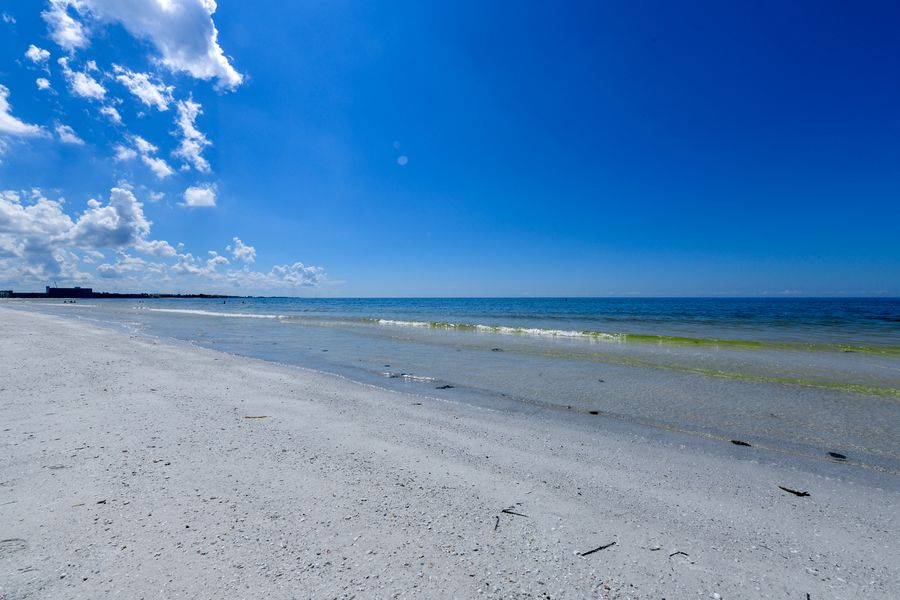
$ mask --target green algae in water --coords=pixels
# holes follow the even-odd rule
[[[664,345],[693,346],[706,347],[725,347],[741,349],[758,350],[772,349],[800,351],[815,351],[819,352],[836,351],[850,353],[854,352],[894,356],[900,356],[900,347],[894,346],[863,346],[843,344],[773,342],[763,342],[751,340],[737,340],[706,338],[695,338],[676,336],[670,336],[639,334],[620,334],[624,342],[653,343]],[[589,335],[594,332],[584,332]]]
[[[900,398],[900,389],[886,386],[879,386],[840,381],[820,380],[779,376],[773,376],[716,369],[709,369],[672,364],[656,363],[645,360],[600,353],[595,353],[591,356],[603,361],[629,366],[660,369],[745,382],[766,383],[795,386],[818,388],[854,394],[871,395]]]
[[[590,354],[561,350],[526,348],[518,347],[512,351],[529,355],[574,360],[584,360],[631,367],[662,370],[749,383],[765,383],[789,386],[807,387],[858,395],[868,395],[900,399],[900,388],[840,381],[758,374],[720,369],[711,369],[659,362],[620,354],[596,352]],[[466,346],[472,349],[485,350],[484,346]]]
[[[751,374],[719,370],[692,368],[678,368],[684,372],[695,372],[702,375],[725,378],[739,381],[773,383],[777,384],[821,388],[848,393],[868,395],[874,395],[900,398],[900,389],[883,386],[876,386],[846,382],[820,380]]]
[[[717,369],[708,369],[668,363],[659,363],[643,359],[607,353],[593,353],[589,356],[573,352],[545,350],[530,350],[516,349],[520,352],[544,357],[594,361],[631,367],[657,369],[751,383],[767,383],[791,386],[810,387],[851,394],[870,395],[900,399],[900,388],[893,387],[862,384],[850,382],[824,380],[779,376],[773,376]]]

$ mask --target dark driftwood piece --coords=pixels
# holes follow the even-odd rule
[[[613,542],[609,543],[588,551],[578,554],[583,557],[608,548],[617,544],[614,540]]]
[[[528,518],[528,516],[524,514],[517,512],[516,512],[511,509],[502,509],[501,512],[506,514],[524,517]]]
[[[730,441],[732,444],[740,446],[752,447],[753,446],[749,443],[739,440],[734,439]]]
[[[805,491],[800,491],[785,487],[779,485],[778,487],[782,490],[792,494],[799,497],[807,497],[811,495]]]

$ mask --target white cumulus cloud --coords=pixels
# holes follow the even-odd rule
[[[298,261],[291,264],[277,265],[267,272],[253,271],[247,268],[241,269],[229,269],[224,275],[225,280],[234,287],[244,289],[267,290],[289,289],[293,288],[318,286],[327,279],[325,271],[320,267],[308,265]]]
[[[308,266],[301,262],[275,266],[267,272],[263,271],[255,271],[246,266],[241,269],[228,269],[223,272],[217,267],[229,265],[228,259],[214,251],[209,251],[209,258],[205,260],[190,253],[179,253],[177,262],[172,268],[173,272],[183,276],[188,275],[199,276],[227,287],[221,289],[254,290],[283,290],[316,286],[324,282],[327,277],[323,268],[315,266]]]
[[[222,277],[217,270],[218,266],[229,265],[228,259],[214,251],[208,251],[209,258],[204,260],[189,253],[178,254],[178,259],[176,263],[173,267],[173,271],[179,274],[202,275],[207,277],[216,279]]]
[[[283,282],[293,286],[306,286],[317,285],[324,279],[325,273],[321,267],[311,266],[304,265],[301,261],[288,265],[276,266],[272,268],[271,275]]]
[[[246,264],[253,263],[256,257],[256,251],[255,247],[244,244],[240,238],[236,237],[233,238],[234,246],[228,246],[226,249],[231,251],[233,258]]]
[[[107,205],[95,200],[88,201],[86,210],[75,219],[65,213],[63,200],[49,200],[36,190],[29,195],[11,191],[0,192],[0,245],[5,255],[14,257],[18,266],[15,273],[2,273],[7,278],[16,277],[46,278],[62,274],[74,277],[78,257],[72,253],[72,249],[80,249],[90,255],[104,249],[119,249],[132,248],[150,254],[173,257],[175,251],[168,243],[148,239],[151,223],[144,215],[142,205],[128,188],[112,188]]]
[[[145,217],[141,204],[130,190],[123,188],[112,188],[108,204],[104,205],[98,200],[88,200],[88,207],[79,217],[68,233],[68,241],[76,247],[89,248],[116,248],[133,246],[145,239],[150,230],[151,222]]]
[[[11,114],[12,108],[8,100],[9,94],[9,89],[0,83],[0,134],[8,134],[18,136],[36,136],[43,135],[44,131],[38,126],[26,123]]]
[[[171,70],[185,72],[196,78],[206,80],[215,79],[219,88],[232,89],[241,84],[243,76],[235,70],[219,44],[218,31],[213,20],[217,5],[215,0],[49,0],[49,8],[42,13],[56,44],[71,52],[89,45],[88,33],[82,21],[88,19],[102,23],[121,23],[127,31],[137,38],[149,41],[159,53],[160,62]]]
[[[189,207],[216,207],[216,193],[215,186],[211,185],[203,185],[201,186],[191,186],[186,189],[183,196],[184,201],[183,205]]]
[[[151,223],[144,214],[142,205],[128,186],[111,189],[108,201],[89,200],[83,213],[73,216],[66,213],[64,199],[49,200],[38,189],[28,192],[0,191],[0,281],[17,284],[30,283],[41,285],[49,279],[87,283],[101,279],[115,279],[128,282],[133,290],[162,291],[160,285],[174,276],[187,279],[178,285],[190,285],[192,289],[220,291],[286,290],[319,285],[327,278],[322,268],[298,262],[274,266],[268,271],[252,271],[248,265],[256,256],[255,250],[235,236],[229,248],[235,261],[244,263],[242,268],[232,268],[228,257],[211,249],[205,257],[186,252],[180,243],[176,248],[164,240],[150,239]],[[107,251],[115,252],[115,261],[103,262]],[[95,268],[93,274],[79,269]]]
[[[161,240],[141,240],[134,245],[135,249],[146,254],[162,257],[174,257],[177,253],[173,247],[168,242]]]
[[[25,53],[25,56],[35,64],[41,64],[46,62],[50,56],[50,52],[44,49],[40,48],[33,44],[31,44]]]
[[[133,256],[121,250],[116,253],[116,263],[104,263],[96,268],[101,277],[109,279],[113,279],[124,276],[129,273],[144,272],[150,263],[138,256]],[[163,268],[160,264],[159,268]]]
[[[51,85],[48,79],[44,78],[38,78],[34,81],[39,90],[47,90],[51,89]]]
[[[71,53],[78,49],[87,47],[89,43],[87,31],[80,21],[76,20],[69,11],[70,7],[76,8],[80,4],[78,0],[48,0],[48,8],[41,14],[48,27],[50,35],[54,42],[61,47]]]

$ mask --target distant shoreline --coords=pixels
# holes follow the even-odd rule
[[[176,299],[180,298],[189,299],[227,299],[246,298],[246,296],[219,295],[213,294],[171,294],[149,293],[117,293],[105,292],[73,293],[50,294],[43,292],[8,292],[0,297],[14,299]]]
[[[76,295],[69,296],[49,295],[45,292],[17,292],[0,289],[0,299],[12,298],[19,299],[89,298],[94,299],[152,299],[156,298],[169,299],[185,298],[190,299],[204,298],[221,299],[285,299],[330,300],[334,301],[349,300],[530,300],[546,300],[579,301],[594,300],[617,301],[711,301],[722,302],[750,300],[754,301],[787,302],[818,300],[829,301],[846,300],[873,301],[900,301],[900,296],[886,295],[774,296],[770,295],[704,296],[596,296],[592,295],[584,296],[573,295],[565,296],[382,296],[320,296],[264,295],[258,294],[240,295],[191,293],[155,293],[147,292],[135,293],[93,292],[90,296]]]

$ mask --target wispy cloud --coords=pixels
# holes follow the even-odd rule
[[[179,101],[177,105],[178,114],[176,122],[181,132],[181,143],[173,154],[182,159],[199,171],[205,173],[210,171],[210,164],[202,155],[204,148],[212,144],[204,134],[197,129],[195,123],[198,116],[203,112],[200,104],[190,99],[183,101]]]
[[[155,155],[159,149],[154,145],[142,137],[137,135],[129,137],[132,147],[121,144],[114,145],[115,159],[118,161],[127,161],[140,156],[141,161],[160,179],[164,179],[169,177],[175,173],[174,169],[163,159]]]
[[[116,64],[113,69],[116,74],[115,78],[146,106],[155,108],[160,111],[168,110],[174,87],[165,85],[160,82],[154,82],[152,76],[147,73],[134,72]]]
[[[69,58],[65,57],[60,57],[57,62],[60,66],[67,81],[71,92],[75,95],[84,98],[94,100],[104,100],[106,93],[106,89],[95,79],[91,75],[84,71],[75,71],[70,68],[69,63]]]
[[[72,127],[60,123],[56,123],[55,130],[60,141],[65,144],[76,145],[84,145],[84,141],[76,134]]]

